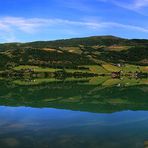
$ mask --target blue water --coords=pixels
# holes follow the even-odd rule
[[[57,109],[47,108],[40,109],[27,107],[6,107],[2,106],[0,109],[0,144],[2,148],[8,147],[33,148],[44,148],[48,147],[55,148],[63,148],[67,147],[74,148],[92,147],[108,148],[142,148],[144,145],[144,141],[148,140],[148,111],[125,111],[112,113],[108,114],[102,113],[93,113],[74,111]]]
[[[18,81],[0,80],[0,148],[144,148],[148,142],[148,85],[145,85],[146,81],[141,81],[141,83],[133,83],[130,85],[125,87],[122,85],[113,85],[109,84],[108,86],[99,84],[95,84],[84,81],[85,82],[66,82],[62,83],[52,82],[44,84],[31,84],[19,82]]]

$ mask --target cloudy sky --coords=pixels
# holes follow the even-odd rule
[[[148,0],[0,0],[0,42],[23,42],[39,40],[50,40],[66,38],[79,37],[89,36],[104,35],[113,35],[121,37],[130,38],[148,38]]]

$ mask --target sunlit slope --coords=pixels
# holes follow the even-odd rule
[[[126,64],[144,66],[148,66],[148,40],[132,40],[124,39],[112,36],[97,36],[93,37],[79,38],[62,40],[50,41],[41,41],[26,43],[14,43],[0,44],[0,58],[1,60],[0,65],[0,69],[3,70],[10,69],[20,65],[26,65],[46,67],[54,68],[65,67],[73,69],[77,68],[78,66],[93,65],[101,65],[101,66],[105,65],[109,71],[112,71],[107,65],[121,64],[119,63]],[[147,68],[143,68],[142,70],[147,71]],[[94,68],[91,69],[95,72]],[[96,71],[98,71],[97,69],[96,67]]]

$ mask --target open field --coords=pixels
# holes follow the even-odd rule
[[[126,74],[130,72],[134,73],[136,72],[140,72],[147,73],[148,71],[148,66],[141,66],[126,64],[124,66],[120,67],[114,65],[108,64],[102,64],[102,66],[100,65],[83,65],[78,67],[82,68],[80,67],[84,67],[87,69],[64,69],[64,71],[68,73],[77,73],[75,72],[82,73],[86,73],[103,74],[109,74],[113,72],[117,72],[122,71],[124,75],[125,74]],[[22,65],[20,66],[14,67],[13,70],[17,71],[26,70],[30,70],[34,72],[40,73],[45,72],[53,73],[57,71],[63,70],[63,69],[55,68],[51,68],[35,66],[26,65]]]
[[[49,68],[44,68],[37,66],[23,65],[15,67],[14,66],[14,70],[18,71],[22,70],[26,70],[29,69],[35,72],[54,72],[58,70],[59,69]]]
[[[100,74],[104,74],[109,72],[102,67],[103,66],[93,65],[90,65],[86,66],[81,66],[89,69],[80,70],[78,69],[65,69],[64,68],[65,72],[69,73],[73,73],[77,72],[82,73],[89,73]],[[15,67],[14,66],[13,70],[18,71],[25,70],[29,70],[40,73],[43,72],[54,72],[62,70],[62,69],[49,68],[45,67],[45,68],[37,66],[23,65]]]
[[[115,51],[120,52],[121,51],[125,51],[132,47],[133,46],[117,46],[113,45],[115,46],[109,46],[107,49],[110,51]]]
[[[109,72],[118,72],[122,69],[118,67],[110,64],[104,64],[101,66]]]

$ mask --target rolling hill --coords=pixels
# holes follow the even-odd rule
[[[113,36],[91,36],[93,37],[77,38],[60,40],[50,41],[40,41],[25,43],[12,43],[0,44],[0,60],[1,58],[0,67],[0,71],[4,71],[9,69],[16,69],[16,67],[24,65],[31,66],[38,66],[43,68],[66,69],[81,69],[86,70],[90,69],[90,66],[93,66],[93,72],[96,66],[101,66],[101,69],[104,69],[103,65],[110,65],[114,66],[119,65],[134,65],[135,67],[140,66],[144,66],[145,71],[147,71],[148,61],[148,40],[142,39],[126,39]],[[111,70],[106,69],[107,72]]]

